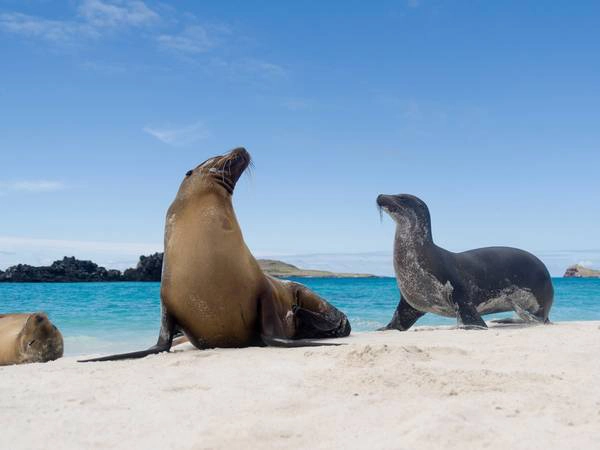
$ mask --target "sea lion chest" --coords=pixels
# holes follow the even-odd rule
[[[243,241],[237,223],[230,220],[217,210],[204,210],[204,214],[187,217],[183,214],[170,217],[167,226],[161,290],[161,300],[194,344],[200,347],[231,347],[248,345],[255,338],[261,273],[256,268],[256,263]]]
[[[450,317],[455,317],[455,311],[451,298],[454,288],[448,280],[443,284],[433,271],[419,250],[412,247],[394,248],[394,266],[397,282],[402,295],[413,308],[423,312],[428,312]]]

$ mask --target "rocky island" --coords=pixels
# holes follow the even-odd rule
[[[563,277],[568,278],[600,278],[600,270],[596,270],[588,268],[579,264],[571,266],[567,268]]]
[[[163,254],[158,252],[148,256],[141,256],[135,268],[130,268],[122,272],[118,270],[104,268],[91,261],[79,260],[74,257],[65,257],[61,260],[55,261],[49,266],[35,266],[20,264],[10,267],[4,272],[0,270],[0,282],[106,282],[129,281],[160,281],[162,268]],[[281,261],[258,259],[259,264],[266,273],[279,278],[296,277],[333,278],[368,278],[376,276],[367,274],[338,273],[316,270],[305,270]]]

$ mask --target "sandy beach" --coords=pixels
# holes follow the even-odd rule
[[[492,449],[573,448],[598,448],[600,444],[600,322],[572,322],[536,327],[496,326],[485,332],[418,327],[408,332],[359,333],[342,340],[343,346],[289,349],[267,348],[196,350],[186,343],[172,352],[134,361],[80,364],[72,357],[49,363],[1,368],[0,448],[167,448],[190,449],[217,448],[488,448]]]

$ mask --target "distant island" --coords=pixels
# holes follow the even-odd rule
[[[106,269],[91,261],[79,260],[74,257],[65,257],[54,262],[49,266],[35,266],[20,264],[10,267],[4,272],[0,270],[0,282],[108,282],[131,281],[158,282],[161,278],[163,253],[155,253],[148,256],[141,255],[135,268],[129,268],[123,272],[113,269]],[[376,276],[367,274],[338,273],[316,270],[305,270],[284,262],[275,260],[264,260],[258,259],[259,264],[266,273],[279,278],[296,277],[331,278],[371,278]]]
[[[585,267],[579,264],[568,267],[563,277],[568,278],[600,278],[600,270],[596,270]]]
[[[349,273],[338,273],[327,271],[317,270],[301,269],[291,264],[276,260],[262,259],[258,259],[258,263],[264,272],[275,277],[282,278],[292,277],[333,278],[376,278],[376,276],[371,274]]]

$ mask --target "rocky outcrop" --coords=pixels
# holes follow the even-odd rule
[[[564,275],[565,278],[600,278],[600,270],[596,270],[588,268],[578,264],[568,267]]]
[[[163,253],[155,253],[148,256],[141,255],[136,268],[126,269],[122,276],[125,281],[160,281],[161,277],[163,258]]]
[[[109,270],[96,264],[91,261],[85,261],[79,260],[73,257],[65,257],[61,260],[56,261],[49,266],[39,266],[39,267],[22,264],[10,267],[6,271],[0,275],[0,281],[11,282],[63,282],[86,281],[118,281],[122,278],[119,270]]]
[[[42,266],[38,267],[22,264],[10,267],[4,272],[0,271],[0,282],[88,282],[121,281],[148,281],[159,282],[161,277],[163,258],[163,253],[155,253],[148,256],[141,255],[135,268],[126,269],[123,274],[117,270],[108,270],[90,261],[79,260],[74,257],[65,257],[49,266]],[[367,274],[339,273],[317,270],[305,270],[284,262],[275,260],[259,260],[258,263],[264,272],[270,275],[281,278],[294,277],[335,278],[367,278],[376,276]]]

